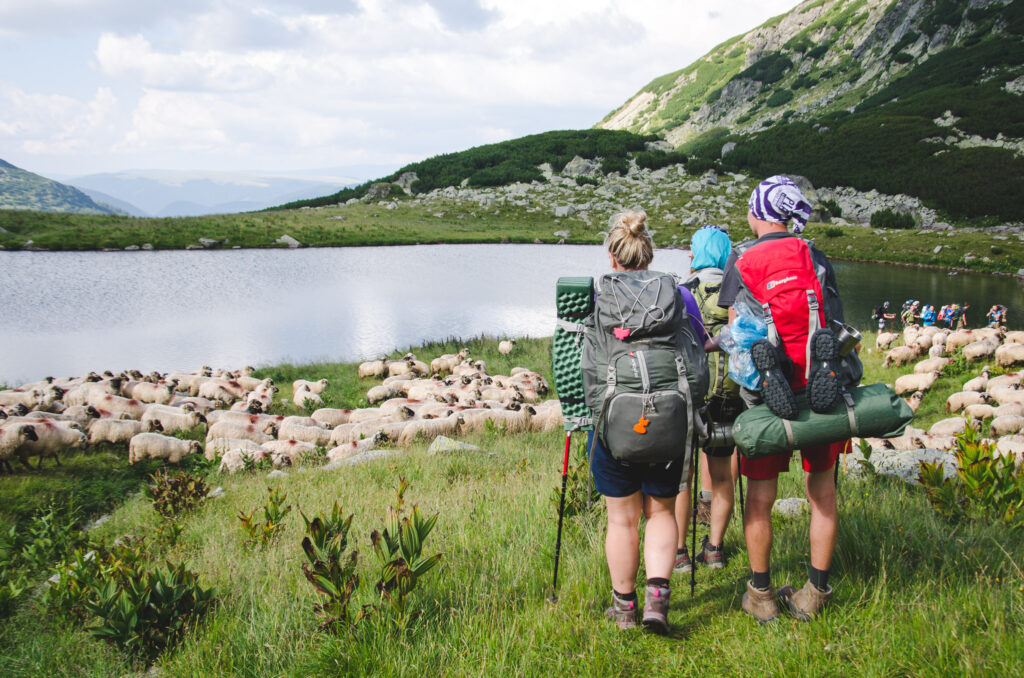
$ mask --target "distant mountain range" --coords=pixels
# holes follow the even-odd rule
[[[100,214],[110,214],[117,213],[116,209],[99,204],[83,192],[73,187],[46,178],[15,166],[0,159],[0,209],[11,209]]]

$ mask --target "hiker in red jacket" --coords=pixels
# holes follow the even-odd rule
[[[794,392],[806,388],[813,410],[828,411],[838,404],[842,387],[836,375],[837,344],[824,319],[843,321],[834,271],[826,256],[809,242],[795,236],[803,230],[811,208],[797,186],[786,176],[773,176],[758,185],[750,198],[748,220],[756,240],[738,244],[726,264],[718,305],[729,309],[730,323],[737,317],[734,305],[743,301],[754,313],[764,313],[773,341],[760,340],[750,350],[761,376],[761,391],[742,390],[749,407],[764,401],[774,414],[788,420],[797,416]],[[770,553],[773,539],[771,513],[777,493],[778,473],[788,471],[792,453],[741,460],[741,473],[749,480],[743,525],[752,574],[741,607],[763,624],[778,617],[780,601],[795,618],[808,621],[817,615],[833,591],[827,582],[837,535],[836,489],[832,470],[847,441],[801,450],[805,487],[811,510],[809,582],[799,591],[788,585],[775,592],[770,580]],[[793,233],[788,232],[786,223],[792,223]]]

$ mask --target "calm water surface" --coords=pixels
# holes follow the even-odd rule
[[[94,370],[193,370],[204,364],[233,368],[282,362],[355,361],[433,340],[456,336],[548,336],[554,329],[554,284],[560,276],[598,276],[608,270],[607,253],[599,246],[512,245],[436,245],[428,246],[267,250],[132,252],[0,252],[0,383],[17,384],[47,376],[71,376]],[[1024,291],[1015,279],[963,274],[950,278],[943,272],[892,266],[835,262],[848,319],[866,326],[872,305],[889,298],[897,307],[908,296],[937,304],[968,301],[973,307],[968,319],[978,324],[992,302],[1009,305],[1011,325],[1021,327]],[[652,268],[684,274],[688,269],[689,253],[681,250],[658,250]]]

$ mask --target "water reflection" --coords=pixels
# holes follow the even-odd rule
[[[607,255],[601,247],[534,245],[436,245],[428,246],[191,252],[63,253],[0,252],[0,382],[15,384],[49,375],[64,376],[105,369],[190,370],[205,364],[228,367],[323,360],[355,361],[449,336],[548,336],[554,329],[554,285],[559,276],[597,276],[607,271]],[[1009,305],[1011,323],[1019,326],[1024,297],[1019,284],[1008,278],[963,274],[950,279],[941,271],[837,262],[836,268],[850,321],[865,327],[873,304],[888,299],[898,306],[908,296],[937,304],[970,301],[973,323],[980,323],[991,302]],[[653,267],[682,274],[688,269],[689,253],[679,250],[657,250]]]

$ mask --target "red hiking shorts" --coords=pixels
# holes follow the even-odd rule
[[[772,455],[754,459],[748,459],[740,455],[740,469],[742,474],[749,479],[764,480],[776,478],[781,472],[788,472],[792,455],[791,453]],[[829,470],[834,466],[839,454],[850,451],[850,439],[838,442],[822,445],[800,450],[804,472],[817,472]]]

